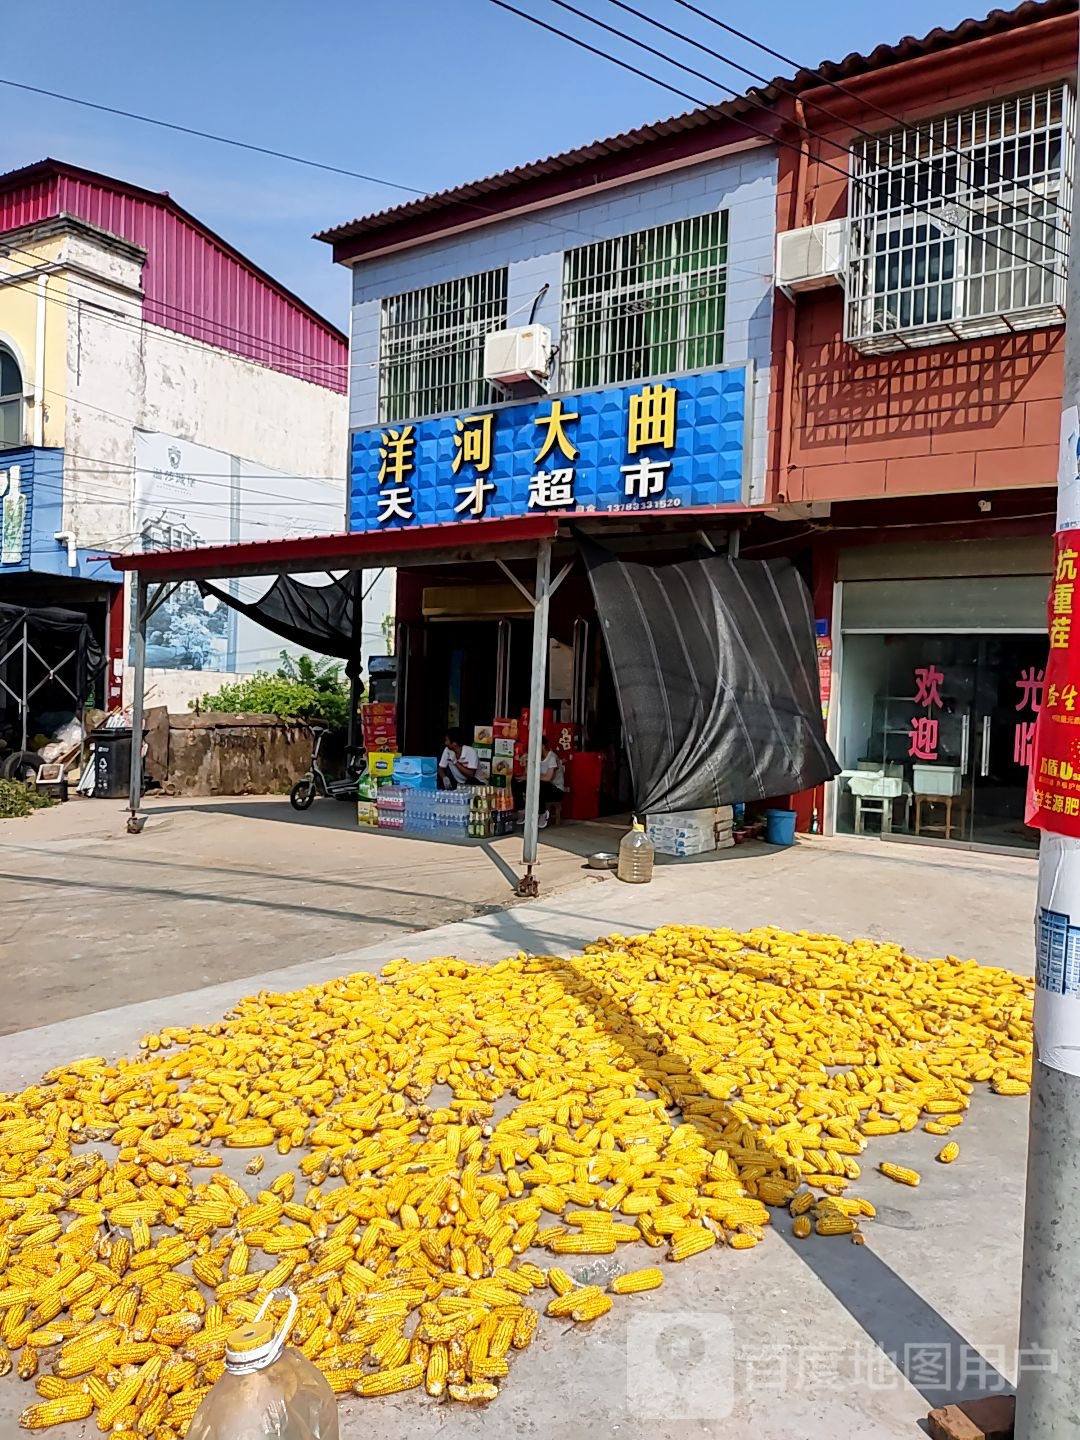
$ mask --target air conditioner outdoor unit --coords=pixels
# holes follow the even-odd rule
[[[845,217],[777,234],[776,285],[790,298],[794,293],[842,283],[848,256],[848,222]]]
[[[546,389],[551,356],[551,333],[548,326],[533,324],[491,332],[485,336],[484,353],[484,375],[489,382],[505,388],[528,381]]]

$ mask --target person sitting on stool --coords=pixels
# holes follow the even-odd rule
[[[439,761],[438,778],[440,788],[452,790],[460,786],[474,783],[479,763],[479,758],[474,747],[462,744],[460,730],[450,729],[446,732],[444,748]]]
[[[542,829],[548,824],[549,816],[548,806],[563,801],[566,787],[564,766],[551,744],[549,737],[544,735],[540,765],[539,803],[541,810],[537,826]],[[511,783],[518,809],[521,813],[518,823],[524,824],[525,780],[513,779]]]

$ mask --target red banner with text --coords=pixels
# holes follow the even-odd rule
[[[1059,531],[1055,537],[1054,569],[1048,608],[1049,651],[1042,702],[1036,721],[1025,818],[1029,825],[1063,835],[1080,837],[1080,613],[1076,613],[1075,593],[1080,583],[1080,530]]]

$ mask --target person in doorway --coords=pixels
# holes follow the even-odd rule
[[[466,785],[474,783],[480,759],[472,746],[463,744],[458,729],[451,729],[446,732],[443,751],[439,761],[438,774],[440,789],[455,789],[460,785]]]
[[[550,804],[562,802],[566,787],[564,767],[549,738],[546,734],[541,749],[539,797],[540,813],[538,824],[541,829],[548,825]],[[519,814],[519,824],[524,824],[525,780],[513,779],[512,785]]]

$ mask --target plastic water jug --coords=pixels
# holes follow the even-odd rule
[[[635,819],[631,829],[622,837],[619,847],[617,874],[619,879],[629,883],[648,883],[652,878],[655,854],[655,849],[643,826]]]
[[[301,1352],[285,1348],[285,1340],[293,1326],[297,1305],[296,1296],[288,1289],[272,1291],[252,1322],[233,1331],[228,1337],[224,1372],[197,1409],[187,1432],[187,1440],[340,1440],[336,1401],[327,1380]],[[272,1320],[261,1318],[274,1298],[290,1300],[287,1316],[276,1332]]]

